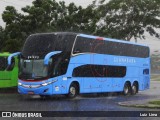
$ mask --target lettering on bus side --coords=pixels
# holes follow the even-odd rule
[[[114,57],[114,62],[119,63],[136,63],[136,60],[133,58],[126,58]]]

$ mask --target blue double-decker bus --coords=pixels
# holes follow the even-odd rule
[[[65,94],[69,97],[72,98],[76,97],[79,93],[91,93],[114,92],[122,92],[126,95],[131,94],[136,94],[140,90],[144,90],[149,89],[150,85],[150,64],[149,47],[147,46],[120,40],[112,39],[89,35],[73,33],[63,32],[57,32],[53,33],[43,33],[30,35],[27,39],[25,43],[21,52],[18,52],[11,55],[8,60],[8,65],[11,65],[11,57],[18,55],[19,57],[19,61],[18,92],[21,94],[37,94],[41,96],[47,96],[61,94]]]

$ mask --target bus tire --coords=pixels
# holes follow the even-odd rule
[[[126,96],[130,94],[130,90],[131,88],[129,83],[127,81],[124,85],[123,92],[124,95]]]
[[[131,94],[134,95],[137,93],[138,89],[138,85],[135,83],[133,83],[131,91]]]
[[[69,92],[67,96],[69,98],[75,98],[78,94],[78,88],[76,84],[72,83],[69,88]]]

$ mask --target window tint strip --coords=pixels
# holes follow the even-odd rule
[[[104,65],[100,65],[86,64],[88,65],[83,65],[75,68],[73,71],[73,72],[72,76],[75,77],[118,77],[122,78],[120,77],[125,77],[126,73],[126,67],[124,66],[118,66]]]

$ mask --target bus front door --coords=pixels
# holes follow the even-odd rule
[[[143,69],[143,79],[144,85],[144,89],[149,89],[150,85],[149,87],[150,83],[150,79],[149,70],[150,69],[147,68]]]

